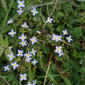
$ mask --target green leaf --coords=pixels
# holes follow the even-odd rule
[[[4,50],[4,48],[0,46],[0,58]]]
[[[77,39],[78,39],[82,36],[82,32],[81,28],[77,27],[75,28],[74,28],[69,32]]]
[[[1,0],[1,2],[6,12],[8,11],[7,3],[6,0]]]
[[[5,51],[5,55],[7,55],[11,53],[12,52],[8,47]]]
[[[8,42],[8,36],[6,36],[4,44],[5,46],[5,48],[7,48],[9,43]]]
[[[70,81],[67,79],[69,78],[63,77],[63,79],[66,84],[67,85],[72,85]]]
[[[2,34],[0,34],[0,45],[3,45],[4,41],[3,36],[2,38]]]

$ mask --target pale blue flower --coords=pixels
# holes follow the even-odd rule
[[[18,52],[17,56],[21,56],[22,58],[23,54],[23,50],[18,50]]]
[[[16,61],[13,63],[11,63],[11,67],[12,65],[14,70],[15,69],[20,66],[16,63]]]
[[[25,7],[24,2],[25,1],[18,1],[20,0],[16,1],[18,2],[18,8],[23,7]]]
[[[46,23],[52,23],[53,19],[53,18],[48,17]]]
[[[6,55],[8,56],[10,61],[12,61],[13,57],[14,59],[15,57],[13,53]]]
[[[9,71],[10,70],[9,65],[5,66],[4,67],[4,71]]]
[[[69,43],[74,40],[70,38],[72,37],[70,36],[65,38],[67,39]]]
[[[16,31],[15,33],[13,29],[12,28],[11,32],[7,33],[10,35],[11,35],[12,38],[16,33]]]
[[[24,74],[20,74],[20,79],[21,81],[26,80],[27,80],[27,74],[26,73]]]
[[[37,43],[37,40],[35,36],[30,39],[30,40],[32,43],[33,45],[36,41]]]
[[[35,58],[32,62],[34,65],[35,66],[38,62],[38,60],[37,62]]]

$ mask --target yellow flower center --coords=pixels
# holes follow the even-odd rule
[[[68,40],[71,40],[71,38],[68,38]]]
[[[13,64],[14,67],[16,67],[16,64]]]
[[[55,36],[54,39],[57,39]]]
[[[56,49],[59,51],[59,48]]]
[[[15,34],[13,33],[15,32],[11,32],[11,35]]]
[[[30,54],[27,54],[27,56],[30,56]]]
[[[4,68],[7,70],[8,68],[9,67]]]
[[[22,39],[24,39],[24,36],[22,36]]]
[[[19,56],[20,55],[23,53],[19,52]]]
[[[51,22],[50,18],[48,21]]]
[[[25,28],[27,25],[24,25]]]
[[[20,1],[20,6],[23,5]]]
[[[36,13],[36,11],[33,11],[33,13]]]
[[[22,76],[23,80],[25,77],[26,76]]]
[[[57,38],[60,39],[60,37]]]
[[[34,42],[35,42],[35,40],[31,40]]]
[[[22,42],[23,46],[25,43],[26,42]]]
[[[12,58],[13,56],[14,55],[9,56]]]
[[[10,20],[10,24],[11,23],[14,21]]]
[[[21,10],[18,11],[21,12]]]

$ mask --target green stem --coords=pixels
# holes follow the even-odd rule
[[[2,28],[4,27],[8,17],[10,11],[14,0],[11,0],[8,12],[7,13],[3,23]]]

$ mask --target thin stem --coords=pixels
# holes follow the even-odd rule
[[[49,70],[51,63],[50,61],[46,72],[46,74],[44,80],[44,81],[43,85],[45,85],[47,77]]]

